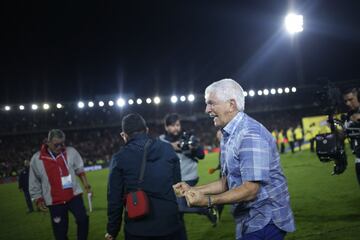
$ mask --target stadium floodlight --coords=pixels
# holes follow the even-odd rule
[[[138,105],[142,104],[142,99],[138,98],[136,101],[136,102]]]
[[[258,90],[257,93],[260,97],[263,93],[262,90]]]
[[[50,106],[48,103],[44,103],[43,105],[43,109],[46,110],[47,110],[51,107]]]
[[[84,108],[85,104],[83,103],[85,102],[79,101],[77,105],[79,109],[80,107],[80,109]]]
[[[273,87],[270,91],[270,92],[272,95],[276,94],[276,91]]]
[[[285,93],[289,93],[290,91],[290,90],[287,86],[284,90]]]
[[[283,89],[282,88],[278,88],[277,91],[278,94],[282,94],[283,93]]]
[[[88,103],[88,107],[92,108],[93,106],[94,108],[94,102],[93,101],[89,101]]]
[[[195,100],[195,96],[193,94],[189,94],[187,98],[189,102],[193,102]]]
[[[296,87],[292,87],[291,90],[294,94],[297,90]]]
[[[178,97],[174,95],[173,96],[172,95],[170,99],[172,103],[176,103],[178,101]]]
[[[181,96],[180,99],[181,103],[182,102],[186,101],[186,97],[185,96]]]
[[[248,96],[248,94],[245,90],[244,93],[243,91],[244,97]]]
[[[263,92],[263,94],[267,96],[269,94],[269,90],[268,89],[264,89]]]
[[[38,109],[38,105],[36,104],[32,104],[31,107],[32,110],[37,110]]]
[[[115,103],[111,100],[109,100],[108,103],[109,106],[113,106],[114,104]]]
[[[250,90],[249,92],[249,96],[252,97],[256,94],[255,93],[254,90]]]
[[[104,105],[105,105],[103,101],[99,101],[98,104],[100,107],[104,107]]]
[[[116,104],[117,102],[117,106],[120,107],[124,107],[126,103],[124,99],[122,98],[118,98]]]
[[[10,106],[6,106],[4,107],[5,111],[10,111],[11,109],[11,107]]]
[[[20,109],[21,111],[25,109],[25,106],[24,105],[20,105],[19,107],[19,111]]]
[[[147,104],[150,104],[152,102],[151,98],[147,98],[146,101]]]
[[[61,109],[63,107],[61,103],[57,103],[56,106],[56,108]]]
[[[303,17],[304,16],[293,13],[289,13],[285,18],[285,27],[287,31],[291,34],[292,34],[304,31],[303,30]]]
[[[156,98],[155,96],[153,100],[155,104],[159,104],[161,101],[160,97],[156,96]]]
[[[129,99],[128,102],[129,105],[133,105],[134,104],[134,100],[133,99]]]

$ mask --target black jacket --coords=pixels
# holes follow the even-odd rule
[[[29,191],[29,167],[24,167],[20,172],[18,180],[18,185],[19,189],[22,189],[24,191]]]
[[[125,226],[125,230],[131,234],[142,236],[161,236],[170,234],[181,228],[176,197],[171,186],[181,180],[180,171],[179,160],[172,148],[170,144],[154,139],[148,149],[147,159],[143,183],[139,187],[137,183],[139,176],[140,168],[145,144],[149,137],[145,134],[138,134],[133,138],[113,156],[110,166],[110,170],[108,186],[108,217],[107,232],[114,237],[117,236],[121,226],[124,207],[124,197],[125,193],[136,189],[140,187],[148,194],[150,205],[150,214],[144,218],[136,220],[127,219],[127,213],[124,214]]]

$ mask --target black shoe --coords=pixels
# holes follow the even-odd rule
[[[213,227],[217,227],[216,226],[219,220],[219,216],[218,209],[217,210],[216,206],[211,207],[206,210],[208,211],[206,215],[212,224]]]

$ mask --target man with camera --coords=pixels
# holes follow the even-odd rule
[[[351,88],[346,90],[343,92],[343,98],[345,103],[349,110],[346,117],[346,120],[348,128],[354,128],[359,130],[360,128],[360,106],[359,91],[355,88]],[[350,137],[351,143],[351,147],[356,156],[355,165],[356,173],[359,185],[360,183],[360,143],[359,136],[357,137]]]
[[[198,173],[198,160],[204,159],[204,151],[203,146],[201,146],[198,139],[192,134],[188,132],[182,132],[181,127],[180,118],[178,114],[173,113],[166,115],[164,120],[165,128],[165,134],[161,135],[159,138],[163,141],[170,143],[180,159],[181,179],[185,182],[191,186],[195,186],[198,182],[199,178]],[[204,208],[188,208],[185,198],[178,198],[179,209],[181,213],[196,213],[206,215],[214,226],[217,224],[218,218],[218,214],[215,208],[211,210]]]

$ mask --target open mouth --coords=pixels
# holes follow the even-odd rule
[[[209,114],[209,117],[213,119],[216,117],[219,117],[217,115],[213,114]]]

